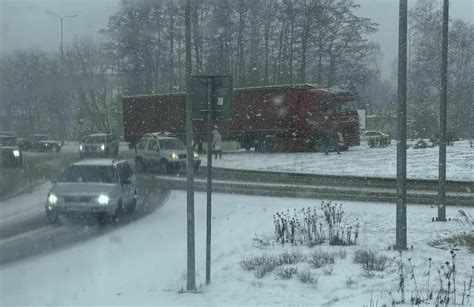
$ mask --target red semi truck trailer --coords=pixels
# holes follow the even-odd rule
[[[331,122],[336,121],[341,144],[343,149],[359,145],[359,122],[353,95],[350,92],[331,88],[320,88],[310,85],[280,85],[272,86],[233,89],[232,120],[218,120],[214,122],[226,142],[231,140],[240,142],[242,148],[254,147],[258,151],[316,151],[322,149],[324,137]],[[124,132],[125,140],[133,145],[146,133],[161,131],[166,131],[185,139],[185,93],[143,96],[130,96],[122,98]],[[193,120],[194,140],[198,142],[206,139],[206,120]]]

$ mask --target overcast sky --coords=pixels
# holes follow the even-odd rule
[[[89,36],[97,40],[102,39],[99,30],[106,27],[109,16],[115,13],[118,9],[120,0],[0,0],[0,52],[7,52],[17,49],[35,47],[45,50],[54,50],[60,46],[60,24],[58,18],[45,12],[49,10],[59,15],[80,15],[77,17],[64,20],[64,44],[70,44],[75,36]],[[383,76],[389,77],[392,69],[392,64],[396,58],[397,54],[398,28],[398,0],[359,0],[360,5],[359,16],[371,17],[373,21],[380,24],[379,31],[371,37],[380,43],[384,54],[383,63]],[[460,18],[473,24],[474,18],[474,0],[450,0],[450,18]],[[409,7],[413,6],[417,1],[409,0]]]

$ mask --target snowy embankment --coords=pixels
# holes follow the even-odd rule
[[[380,177],[396,178],[396,146],[392,140],[392,145],[385,148],[369,148],[366,144],[352,148],[340,155],[332,153],[326,156],[322,153],[266,153],[244,152],[224,154],[222,160],[213,160],[213,166],[218,167],[286,172],[291,172],[336,175]],[[447,180],[474,181],[474,148],[470,148],[468,141],[461,141],[452,146],[447,146]],[[407,177],[415,179],[438,179],[438,147],[419,149],[414,149],[410,147],[407,151]],[[203,155],[202,160],[203,165],[207,165],[207,159]]]
[[[283,306],[296,305],[314,306],[329,303],[343,306],[370,305],[370,297],[380,305],[391,302],[390,291],[397,297],[398,278],[396,261],[391,262],[383,272],[376,272],[374,277],[365,277],[360,266],[352,262],[353,254],[360,248],[375,250],[392,258],[399,257],[398,252],[387,250],[395,241],[395,205],[343,202],[343,209],[348,220],[354,221],[357,217],[361,224],[358,246],[344,247],[317,246],[312,248],[275,245],[263,249],[252,246],[255,233],[262,237],[273,234],[273,215],[277,212],[315,206],[319,207],[320,201],[315,200],[243,196],[215,194],[213,200],[212,284],[208,287],[203,286],[201,294],[177,294],[178,290],[186,286],[186,192],[173,192],[167,203],[149,216],[100,237],[72,247],[5,267],[0,268],[1,305],[25,304],[30,305],[156,305],[160,306],[179,305],[237,305],[278,304]],[[243,258],[264,254],[277,254],[287,250],[298,250],[307,255],[317,250],[337,251],[345,249],[348,256],[344,259],[336,258],[332,274],[326,276],[321,269],[311,269],[320,278],[317,285],[303,284],[294,278],[284,281],[271,272],[260,280],[240,267],[239,263]],[[442,263],[451,260],[449,251],[431,247],[429,242],[459,233],[463,228],[456,222],[439,223],[431,222],[431,218],[436,215],[436,209],[425,206],[408,206],[408,245],[414,248],[403,253],[404,260],[411,256],[418,279],[419,287],[423,289],[424,275],[428,269],[428,256],[433,258],[432,285],[437,283],[437,270]],[[198,287],[204,284],[206,194],[196,192],[196,262]],[[458,291],[471,272],[472,256],[466,249],[461,247],[456,256]],[[408,276],[410,270],[406,266],[406,298],[410,298],[413,281]],[[448,217],[455,217],[457,208],[449,207],[447,213]]]

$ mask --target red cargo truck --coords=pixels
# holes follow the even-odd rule
[[[330,88],[319,88],[309,85],[280,85],[272,86],[233,89],[232,120],[216,120],[215,124],[221,133],[224,141],[239,141],[242,147],[248,149],[253,146],[258,151],[305,151],[318,150],[322,148],[323,140],[331,121],[336,121],[341,143],[343,150],[359,144],[359,122],[353,95],[349,92]],[[166,131],[185,139],[185,94],[162,94],[160,95],[123,97],[122,102],[125,140],[133,145],[146,133],[161,131]],[[193,129],[195,142],[206,139],[206,120],[193,120]]]

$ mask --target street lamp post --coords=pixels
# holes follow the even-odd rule
[[[63,39],[63,23],[64,19],[69,18],[77,17],[80,15],[73,15],[61,16],[55,13],[48,10],[46,10],[45,13],[52,15],[56,17],[60,20],[61,39],[60,44],[61,42],[60,48],[61,48],[60,52],[61,52],[60,70],[61,78],[61,87],[64,92],[66,88],[64,81],[64,60]],[[64,129],[63,134],[64,132],[63,140],[68,138],[67,137],[68,133],[67,129],[67,125],[65,120],[64,119],[62,124]],[[62,91],[61,95],[63,99],[64,97],[64,93]]]
[[[47,9],[46,13],[57,17],[60,21],[61,37],[61,72],[63,69],[64,60],[63,41],[63,23],[64,19],[69,18],[77,17],[80,15],[73,15],[61,16],[55,13],[48,10]]]

